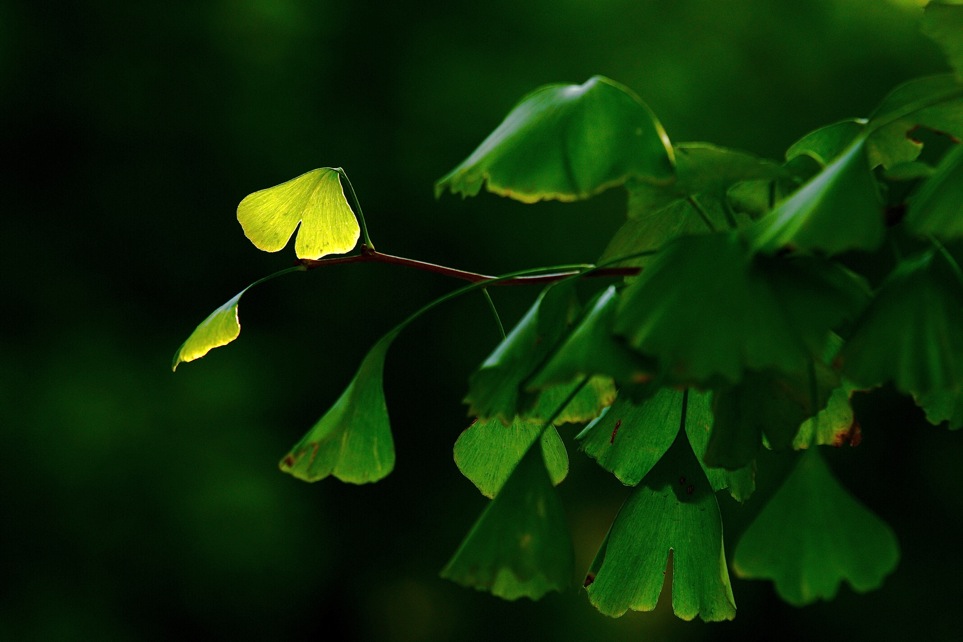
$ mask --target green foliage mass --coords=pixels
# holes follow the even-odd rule
[[[382,382],[386,353],[395,336],[414,319],[455,296],[483,291],[501,329],[489,286],[547,283],[532,305],[470,377],[465,400],[475,421],[453,446],[456,466],[491,501],[441,574],[443,578],[509,599],[533,598],[574,585],[573,549],[556,487],[568,475],[568,455],[556,425],[589,422],[575,439],[580,449],[631,490],[583,580],[589,601],[605,615],[654,610],[663,592],[680,619],[727,620],[736,616],[717,493],[722,490],[751,507],[757,462],[774,451],[798,452],[795,469],[776,490],[737,543],[732,568],[741,577],[771,579],[778,594],[794,606],[833,598],[843,580],[860,592],[877,588],[898,564],[899,550],[893,531],[834,479],[818,447],[859,443],[861,431],[849,402],[854,392],[888,384],[915,400],[931,422],[963,426],[963,209],[963,162],[962,5],[935,4],[927,9],[924,30],[940,44],[957,74],[914,79],[894,89],[867,118],[842,120],[817,129],[790,145],[782,162],[704,143],[673,144],[650,109],[630,90],[599,75],[580,85],[550,84],[527,94],[470,156],[436,184],[436,197],[447,191],[469,197],[486,190],[524,202],[584,200],[612,187],[627,190],[627,216],[597,264],[549,267],[491,278],[375,253],[359,206],[351,209],[342,186],[343,171],[323,168],[243,199],[237,213],[247,235],[261,250],[279,251],[301,223],[295,248],[303,269],[324,266],[323,255],[350,252],[363,229],[365,243],[352,260],[402,263],[475,281],[414,313],[375,344],[340,398],[281,462],[281,469],[309,482],[332,475],[350,483],[378,481],[394,468],[394,450]],[[238,337],[237,295],[203,322],[175,356],[174,367]],[[921,130],[942,143],[929,145],[916,138]],[[883,264],[888,275],[880,280],[868,267]]]

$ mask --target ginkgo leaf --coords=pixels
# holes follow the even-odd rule
[[[211,349],[223,346],[233,341],[239,336],[240,328],[238,313],[238,306],[241,296],[248,290],[250,286],[236,295],[209,315],[205,320],[201,322],[175,354],[172,365],[174,371],[180,363],[189,362],[205,356]]]
[[[458,438],[454,447],[454,459],[458,468],[479,490],[482,494],[490,498],[495,496],[534,441],[541,435],[541,448],[550,477],[555,486],[563,481],[568,472],[569,462],[567,452],[556,429],[551,426],[544,430],[542,422],[518,419],[506,427],[499,419],[473,422]]]
[[[816,448],[811,448],[802,455],[797,466],[742,536],[736,547],[733,568],[737,575],[747,578],[772,579],[779,595],[789,603],[799,606],[834,597],[840,584],[845,579],[855,591],[863,592],[878,588],[885,577],[895,569],[899,558],[898,544],[891,529],[847,492],[834,478]]]
[[[665,579],[670,553],[672,561],[671,592],[673,611],[680,619],[691,620],[697,616],[706,621],[730,620],[735,616],[735,603],[726,566],[721,517],[715,495],[689,444],[685,431],[680,429],[668,451],[644,479],[621,508],[585,580],[589,599],[602,614],[617,617],[629,610],[650,611],[656,607]]]
[[[854,330],[835,361],[844,375],[862,388],[869,388],[891,380],[900,391],[909,394],[920,394],[963,388],[963,284],[957,267],[948,264],[949,259],[938,253],[928,252],[916,257],[903,260],[881,286],[873,301],[860,318]]]
[[[848,119],[821,127],[808,133],[791,145],[785,153],[787,161],[803,156],[807,156],[815,160],[820,166],[825,167],[846,150],[856,137],[863,132],[867,121],[859,119]]]
[[[547,287],[524,316],[469,379],[469,392],[465,400],[470,404],[469,414],[485,419],[498,416],[507,426],[524,409],[525,401],[534,403],[535,399],[523,399],[522,383],[549,353],[575,315],[574,285],[572,281],[564,281]]]
[[[446,189],[468,196],[475,196],[484,184],[490,192],[527,202],[551,199],[570,201],[586,198],[631,179],[664,182],[673,178],[672,151],[666,134],[647,106],[628,89],[604,77],[596,76],[581,85],[552,84],[544,86],[525,96],[503,121],[464,162],[435,184],[436,197]]]
[[[827,255],[855,249],[875,250],[882,241],[885,229],[883,212],[875,181],[870,171],[865,149],[866,137],[858,137],[836,158],[798,190],[779,203],[771,212],[755,223],[753,248],[758,251],[774,253],[786,247],[823,251]]]
[[[212,349],[229,344],[239,336],[240,328],[238,312],[239,300],[251,288],[282,275],[297,271],[302,271],[302,267],[294,267],[277,272],[252,283],[213,312],[203,321],[196,328],[175,354],[172,363],[172,370],[175,370],[180,363],[189,362],[203,357]]]
[[[281,470],[305,481],[314,482],[332,475],[343,481],[358,484],[378,481],[391,473],[396,459],[383,387],[383,371],[386,352],[400,329],[396,328],[380,339],[367,354],[355,376],[335,403],[280,462]]]
[[[963,173],[963,146],[958,145],[945,155],[936,170],[923,184],[909,202],[905,219],[906,225],[916,233],[922,235],[932,235],[946,241],[963,237]]]
[[[586,375],[605,374],[623,383],[640,382],[650,378],[654,366],[612,335],[611,330],[618,303],[618,294],[615,286],[610,286],[586,306],[586,311],[548,360],[526,384],[531,389],[542,389],[579,380]]]
[[[917,405],[924,410],[926,418],[931,424],[938,425],[947,422],[949,430],[957,430],[963,427],[963,387],[954,390],[938,391],[918,395],[914,395]]]
[[[317,259],[330,254],[343,254],[354,248],[360,235],[359,223],[345,196],[341,181],[342,170],[334,168],[318,168],[279,185],[252,193],[243,199],[237,208],[237,217],[247,237],[261,250],[275,252],[284,248],[300,222],[295,245],[296,254],[299,258]]]
[[[921,30],[941,46],[949,62],[956,72],[957,77],[963,80],[963,29],[963,6],[956,4],[952,4],[935,1],[929,3],[924,10],[924,15],[921,25]]]
[[[584,423],[597,417],[603,409],[609,406],[616,399],[616,388],[611,378],[603,376],[592,376],[583,385],[581,381],[551,386],[541,390],[530,391],[526,394],[536,400],[530,408],[520,408],[518,416],[524,419],[539,421],[543,423],[554,417],[553,424]],[[569,399],[570,394],[581,386],[573,398]],[[560,413],[557,411],[565,403]]]
[[[711,386],[739,382],[745,368],[760,370],[770,367],[786,372],[796,372],[806,367],[812,354],[822,354],[832,328],[845,319],[854,318],[868,301],[868,290],[864,281],[835,263],[812,256],[754,256],[738,232],[682,237],[670,243],[624,292],[613,329],[643,354],[657,358],[670,383]]]
[[[797,450],[823,445],[841,446],[845,444],[856,446],[861,442],[861,428],[855,418],[850,400],[854,388],[848,383],[832,391],[829,397],[826,407],[814,416],[803,422],[793,440],[792,447]]]
[[[464,586],[490,592],[509,601],[523,597],[538,599],[549,591],[560,591],[572,585],[574,570],[574,553],[562,506],[547,471],[541,448],[533,445],[522,458],[508,479],[477,521],[452,558],[441,572],[441,576]]]

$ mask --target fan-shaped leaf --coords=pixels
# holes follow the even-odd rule
[[[476,195],[484,184],[489,191],[525,202],[552,199],[567,201],[586,198],[631,179],[664,182],[672,179],[672,151],[664,131],[649,109],[628,89],[601,76],[595,76],[582,85],[553,84],[541,87],[523,98],[504,120],[467,159],[436,184],[436,196],[446,189],[468,196]]]
[[[902,393],[926,395],[933,392],[955,390],[963,386],[963,283],[942,255],[929,252],[915,258],[902,261],[881,287],[872,303],[860,318],[852,335],[843,347],[837,359],[844,375],[861,387],[868,388],[891,380]]]
[[[869,168],[865,151],[865,137],[860,137],[855,140],[834,160],[802,187],[778,204],[775,209],[755,224],[754,249],[771,254],[787,246],[811,250],[820,250],[829,254],[855,249],[874,250],[881,243],[885,229],[882,209],[875,182]]]
[[[172,365],[174,371],[180,363],[189,362],[200,358],[207,354],[211,349],[223,346],[233,341],[239,336],[240,328],[238,313],[238,306],[240,298],[250,288],[247,287],[209,315],[205,320],[201,322],[175,354]]]
[[[543,390],[529,390],[527,395],[536,399],[534,405],[529,409],[520,410],[520,418],[544,423],[554,416],[553,423],[558,425],[566,423],[583,423],[597,417],[603,409],[609,406],[616,399],[616,390],[612,380],[604,376],[592,376],[583,386],[581,381],[547,387]],[[565,403],[569,396],[578,386],[582,386],[573,399]],[[566,404],[560,413],[556,414],[557,410],[564,403]]]
[[[237,217],[247,237],[261,250],[273,252],[283,249],[300,222],[301,227],[294,245],[298,258],[317,259],[325,255],[346,253],[354,248],[360,235],[360,226],[346,199],[340,180],[341,169],[319,168],[308,172],[282,184],[253,193],[244,198],[238,206]]]
[[[917,194],[913,196],[907,208],[906,223],[915,233],[922,235],[932,235],[944,240],[950,240],[963,237],[963,173],[963,145],[958,145],[945,155],[935,172],[923,184]]]
[[[890,528],[851,496],[833,477],[817,449],[812,447],[803,455],[795,469],[746,531],[737,545],[733,564],[735,572],[742,577],[772,579],[780,596],[788,602],[798,606],[834,597],[841,582],[845,579],[856,591],[863,592],[879,587],[885,577],[895,569],[899,556],[898,542]]]
[[[382,386],[384,361],[387,351],[399,330],[395,328],[374,345],[364,359],[358,371],[338,400],[280,462],[280,469],[304,481],[314,482],[332,475],[343,481],[358,484],[377,481],[388,475],[393,470],[395,455],[388,414]]]
[[[541,435],[541,449],[552,482],[556,485],[563,481],[568,472],[569,464],[567,452],[556,429],[552,426],[543,431],[543,423],[529,420],[517,420],[507,427],[499,419],[485,421],[476,421],[460,435],[454,446],[454,458],[457,466],[464,476],[474,483],[481,493],[490,498],[495,496],[534,441]]]
[[[963,428],[963,387],[953,390],[932,392],[920,395],[914,395],[917,405],[924,410],[927,420],[935,426],[947,421],[949,429],[954,430]]]
[[[574,571],[574,554],[561,503],[554,489],[542,455],[542,448],[530,447],[494,499],[485,510],[452,558],[441,572],[441,576],[465,586],[487,591],[505,599],[513,600],[522,597],[538,599],[548,591],[561,590],[571,585]]]
[[[821,354],[833,325],[860,312],[869,295],[863,281],[834,263],[812,257],[776,257],[754,256],[737,233],[682,237],[672,242],[623,293],[614,329],[643,354],[656,357],[672,383],[710,385],[739,381],[745,368],[760,370],[770,367],[789,373],[804,369],[811,354]]]
[[[729,580],[724,554],[721,517],[714,493],[690,446],[684,430],[680,430],[666,454],[646,476],[621,509],[594,561],[585,582],[590,601],[605,615],[620,616],[628,610],[650,611],[655,608],[664,583],[670,552],[672,556],[671,590],[673,610],[678,617],[689,621],[697,616],[706,621],[729,620],[735,616],[735,604]]]

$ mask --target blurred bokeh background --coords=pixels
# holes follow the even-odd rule
[[[680,623],[665,608],[612,620],[597,614],[579,590],[511,604],[440,580],[437,575],[486,502],[452,464],[451,445],[468,422],[461,404],[467,377],[498,339],[481,297],[446,305],[402,335],[389,354],[385,382],[398,454],[397,470],[380,484],[355,488],[332,479],[309,486],[278,472],[277,461],[340,393],[371,343],[410,311],[457,285],[436,276],[380,265],[353,265],[294,275],[249,292],[241,304],[241,340],[171,374],[172,353],[200,320],[251,281],[292,263],[293,249],[269,256],[249,245],[234,217],[241,197],[319,166],[344,166],[359,193],[375,243],[383,251],[490,273],[555,263],[593,261],[625,214],[619,189],[579,205],[523,205],[484,194],[472,200],[432,197],[433,182],[466,157],[523,94],[548,81],[582,82],[598,72],[632,87],[654,109],[674,141],[704,140],[778,159],[793,140],[821,124],[867,113],[896,83],[947,68],[937,47],[918,34],[919,2],[873,0],[661,0],[493,0],[483,3],[255,0],[201,2],[0,3],[0,136],[3,158],[3,327],[0,367],[3,445],[0,485],[0,640],[161,640],[193,635],[209,639],[472,640],[478,639],[663,640],[947,637],[957,630],[963,527],[960,436],[926,425],[907,402],[885,392],[859,399],[863,445],[829,453],[835,472],[857,496],[893,525],[904,551],[900,567],[878,592],[857,596],[845,585],[835,601],[798,609],[782,604],[768,583],[733,580],[739,615],[731,624]],[[587,566],[627,490],[572,449],[572,474],[561,488],[574,533],[580,571]],[[741,508],[722,496],[729,550],[766,495]],[[514,289],[495,293],[507,321],[515,322],[536,292]]]

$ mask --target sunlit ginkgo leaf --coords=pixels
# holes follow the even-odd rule
[[[367,354],[354,378],[336,402],[280,462],[281,470],[305,481],[314,482],[331,475],[343,481],[358,484],[379,481],[391,472],[395,461],[395,454],[382,382],[385,355],[393,340],[400,330],[396,328],[383,337]]]
[[[522,458],[508,479],[477,521],[452,558],[441,572],[441,576],[465,586],[489,592],[508,600],[524,597],[538,599],[547,592],[563,590],[572,584],[574,572],[574,552],[562,506],[546,468],[541,446],[533,445]]]
[[[298,258],[317,259],[330,254],[343,254],[354,248],[360,235],[360,225],[346,199],[341,182],[341,169],[318,168],[279,185],[250,194],[242,200],[237,209],[237,217],[247,237],[261,250],[275,252],[283,249],[300,222],[295,247]]]
[[[468,196],[476,195],[484,184],[490,192],[527,202],[551,199],[570,201],[586,198],[631,179],[664,182],[672,179],[672,151],[666,134],[647,106],[628,89],[604,77],[596,76],[581,85],[552,84],[544,86],[525,96],[503,121],[464,162],[436,183],[436,197],[446,189]]]
[[[790,603],[799,606],[834,597],[844,579],[859,593],[878,588],[885,577],[895,569],[899,558],[899,547],[892,530],[846,491],[833,477],[817,448],[810,448],[801,457],[795,469],[745,532],[736,547],[733,567],[737,575],[747,578],[772,579],[781,597]]]
[[[495,496],[534,441],[541,435],[541,447],[547,469],[554,485],[560,483],[567,475],[569,464],[567,452],[556,429],[552,426],[542,431],[544,424],[540,421],[516,419],[510,426],[505,426],[498,418],[473,422],[458,438],[454,447],[454,459],[460,471],[487,497],[491,498]]]
[[[238,306],[240,298],[249,288],[245,288],[209,315],[205,320],[201,322],[176,353],[173,360],[172,371],[181,363],[188,362],[201,358],[214,348],[223,346],[233,341],[240,335],[240,325],[238,315]]]

